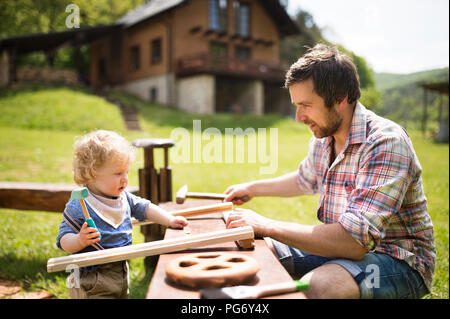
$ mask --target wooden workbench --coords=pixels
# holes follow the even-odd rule
[[[292,278],[267,246],[263,238],[255,240],[255,249],[251,250],[240,250],[233,242],[221,244],[180,252],[160,255],[146,297],[148,299],[198,299],[200,296],[198,290],[184,287],[168,282],[165,273],[165,268],[170,261],[181,256],[201,252],[226,251],[239,251],[256,259],[260,265],[260,269],[255,279],[248,285],[265,285],[288,281],[292,280]],[[225,225],[220,212],[211,214],[189,218],[189,226],[190,234],[195,234],[224,229]],[[189,200],[181,205],[172,202],[159,204],[166,210],[173,210],[196,206],[212,204],[219,201]],[[187,235],[187,230],[178,230],[167,228],[165,235],[165,239],[174,238]],[[297,292],[271,297],[272,298],[278,298],[285,299],[300,298],[301,293]]]

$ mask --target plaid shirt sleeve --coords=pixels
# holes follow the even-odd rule
[[[412,176],[414,172],[410,172],[412,165],[413,157],[407,143],[400,138],[387,137],[378,140],[368,148],[365,155],[361,157],[358,173],[355,180],[355,186],[349,195],[346,211],[340,216],[339,223],[362,245],[369,251],[373,251],[380,243],[381,239],[385,237],[385,229],[393,215],[399,211]]]
[[[316,141],[314,137],[312,137],[309,144],[309,151],[307,156],[299,165],[297,177],[296,181],[298,186],[304,195],[311,195],[317,193],[318,191],[317,177],[314,164],[314,161],[317,160],[315,155],[317,152],[315,148],[315,141]]]

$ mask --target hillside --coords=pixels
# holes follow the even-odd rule
[[[26,129],[40,129],[79,132],[85,132],[100,128],[113,130],[117,130],[121,132],[125,131],[125,126],[119,108],[112,104],[86,90],[78,89],[55,85],[51,86],[30,85],[7,90],[0,90],[0,127],[10,127]]]
[[[448,66],[447,68],[437,69],[418,72],[406,74],[382,73],[374,73],[374,78],[376,85],[377,89],[381,91],[385,91],[393,88],[407,85],[419,82],[431,80],[437,80],[448,79],[449,71]]]
[[[376,87],[382,94],[381,100],[377,107],[372,108],[376,113],[395,121],[407,129],[414,128],[419,130],[422,126],[424,100],[424,90],[417,84],[425,82],[428,83],[442,81],[448,81],[449,75],[449,69],[448,68],[437,69],[407,74],[375,73],[374,76]],[[440,120],[448,121],[448,96],[442,96],[433,92],[427,93],[428,117],[427,131],[431,133],[435,132],[438,126],[439,106],[442,105],[443,112]]]

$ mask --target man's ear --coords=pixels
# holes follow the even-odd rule
[[[346,96],[338,103],[338,107],[339,111],[344,111],[348,104],[348,96]]]

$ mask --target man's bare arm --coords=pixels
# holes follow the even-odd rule
[[[298,172],[295,171],[278,177],[254,181],[230,186],[224,193],[228,195],[225,199],[225,201],[232,201],[236,204],[242,204],[242,200],[236,200],[233,198],[242,198],[246,196],[250,199],[256,196],[267,196],[290,197],[302,195],[302,192],[296,181]]]
[[[346,258],[356,260],[362,259],[367,252],[365,248],[359,243],[338,223],[333,224],[311,225],[305,225],[269,219],[250,210],[238,209],[229,216],[226,226],[230,228],[249,225],[253,228],[256,236],[265,237],[269,237],[311,254],[327,257],[342,258]]]

